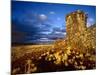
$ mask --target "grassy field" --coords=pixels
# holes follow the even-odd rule
[[[35,55],[37,55],[35,53],[44,54],[43,53],[51,50],[52,50],[54,46],[52,45],[21,45],[17,46],[13,46],[12,49],[12,60],[15,60],[25,55],[26,54],[34,52],[34,56]],[[41,52],[42,52],[42,53],[41,53]]]
[[[19,46],[12,46],[12,62],[11,60],[12,64],[11,63],[12,67],[12,74],[18,74],[33,73],[50,72],[61,71],[65,71],[80,70],[95,69],[96,67],[96,56],[95,49],[91,50],[84,53],[81,52],[77,50],[72,49],[69,47],[64,50],[60,48],[55,50],[54,45],[21,45]]]

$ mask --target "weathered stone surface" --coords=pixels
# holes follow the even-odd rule
[[[67,45],[70,46],[72,47],[70,48],[78,48],[76,49],[80,48],[78,49],[83,48],[80,46],[84,46],[82,44],[82,40],[84,39],[84,35],[86,30],[86,19],[87,17],[83,11],[78,10],[76,11],[71,13],[67,15],[66,20],[66,25],[67,29],[66,27],[67,31],[66,29],[67,35],[67,39],[68,37],[67,41]]]

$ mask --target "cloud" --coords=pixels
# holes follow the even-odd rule
[[[55,27],[54,29],[53,27],[53,32],[66,32],[66,28],[60,27]]]
[[[48,35],[52,32],[48,31],[43,31],[39,33],[43,34]]]
[[[39,38],[42,40],[48,40],[48,38]]]
[[[15,20],[24,25],[24,24],[27,25],[31,25],[31,26],[35,24],[37,25],[41,24],[41,26],[43,22],[48,21],[48,19],[47,15],[43,14],[38,14],[34,12],[25,12],[25,14],[23,14],[18,17],[16,15]]]
[[[29,43],[40,44],[46,44],[47,42],[47,44],[55,42],[54,41],[54,40],[47,38],[42,38],[38,39],[33,40],[35,39],[32,40],[28,40],[27,42]]]
[[[51,34],[50,32],[48,36],[47,34],[47,38],[52,39],[52,40],[61,39],[65,37],[66,35],[66,30],[63,29],[58,27],[56,27],[52,29]]]
[[[45,38],[41,38],[36,40],[38,41],[36,42],[41,43],[51,43],[55,41],[53,39]]]
[[[56,27],[58,26],[54,26],[56,25],[54,24],[50,21],[48,20],[48,16],[45,14],[38,14],[31,12],[33,13],[28,13],[24,15],[21,15],[19,20],[18,18],[19,21],[15,20],[17,21],[14,21],[14,24],[17,28],[19,32],[20,30],[20,33],[23,32],[27,33],[23,36],[21,37],[20,37],[16,35],[14,38],[14,41],[11,42],[15,42],[30,43],[38,43],[36,44],[41,43],[49,43],[55,41],[53,40],[64,38],[65,34],[65,32],[64,28],[63,28],[60,26]],[[53,12],[51,12],[51,14],[56,14]],[[18,38],[17,42],[16,39],[16,38]],[[60,20],[60,18],[57,19]],[[14,30],[16,31],[15,28]]]
[[[38,18],[40,21],[44,21],[47,20],[47,16],[44,14],[40,14],[39,16],[38,14]]]
[[[54,11],[52,11],[48,13],[52,14],[56,14],[55,13]]]
[[[87,21],[87,27],[88,27],[94,24],[95,22],[93,18],[88,18]]]

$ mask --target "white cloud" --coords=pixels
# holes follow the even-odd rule
[[[90,27],[91,25],[88,21],[87,23],[87,27]]]
[[[52,32],[49,31],[45,31],[47,32],[40,32],[43,34],[50,34]]]
[[[44,14],[40,14],[39,17],[39,19],[43,21],[47,19],[47,16]]]
[[[88,27],[94,24],[94,22],[95,22],[93,18],[88,18],[87,21],[87,27]]]
[[[40,40],[48,40],[48,38],[40,38]]]
[[[56,31],[53,33],[57,34],[61,34],[60,30],[59,32],[57,31]]]
[[[47,38],[42,38],[38,39],[38,41],[45,42],[50,42],[54,41],[54,40]]]
[[[64,35],[66,35],[66,32],[61,33]]]

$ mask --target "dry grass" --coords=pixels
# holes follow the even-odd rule
[[[95,49],[87,51],[88,52],[83,53],[79,51],[69,48],[71,47],[63,48],[66,50],[60,50],[62,48],[58,48],[60,49],[58,50],[54,49],[54,45],[27,45],[23,46],[18,46],[12,47],[12,73],[15,74],[31,73],[37,72],[35,73],[44,72],[49,72],[62,71],[77,70],[95,69],[96,67],[96,60]],[[92,52],[89,52],[90,51]]]
[[[25,55],[26,54],[34,52],[39,53],[43,52],[41,53],[43,53],[48,51],[52,49],[53,47],[53,45],[23,45],[19,46],[13,46],[12,49],[12,60],[15,60]],[[35,55],[35,54],[34,53],[34,55]]]

